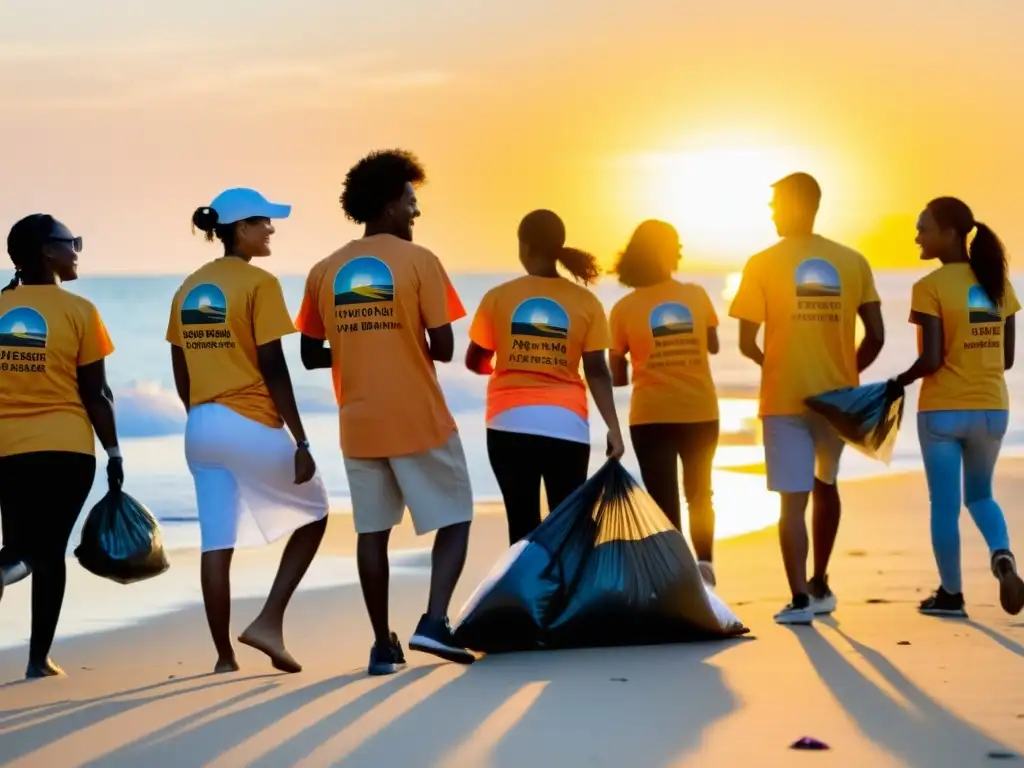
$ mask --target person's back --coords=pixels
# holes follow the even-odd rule
[[[448,289],[448,281],[438,258],[427,249],[389,234],[378,234],[350,242],[312,268],[307,284],[307,292],[299,325],[308,334],[314,325],[321,329],[332,350],[334,381],[340,409],[342,450],[347,457],[378,458],[414,454],[443,445],[457,429],[447,407],[426,342],[426,329],[447,324],[464,313],[456,295]]]

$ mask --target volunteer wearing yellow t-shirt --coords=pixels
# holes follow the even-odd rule
[[[238,670],[230,638],[230,564],[235,547],[267,543],[291,534],[269,596],[259,616],[238,639],[269,656],[275,668],[294,673],[302,668],[286,650],[283,638],[283,614],[294,591],[319,547],[326,525],[328,497],[313,460],[297,408],[280,340],[295,331],[277,278],[250,262],[270,255],[269,239],[276,232],[270,220],[288,217],[291,206],[270,203],[254,189],[236,188],[221,193],[210,205],[195,210],[193,225],[223,245],[224,255],[199,268],[185,280],[172,301],[167,333],[177,391],[188,413],[185,436],[186,459],[194,479],[202,541],[201,578],[208,623],[218,655],[215,672]]]
[[[121,486],[123,475],[111,397],[105,374],[105,359],[114,348],[96,308],[89,301],[63,289],[60,284],[77,279],[78,255],[83,241],[50,215],[36,214],[18,221],[8,234],[7,249],[16,269],[14,278],[0,295],[0,518],[4,542],[0,555],[0,590],[32,573],[32,616],[27,677],[36,678],[63,674],[49,654],[62,606],[66,582],[66,551],[71,533],[93,484],[96,466],[94,431],[108,454],[107,475],[111,486]]]
[[[839,524],[840,499],[836,483],[843,442],[827,424],[805,407],[805,398],[859,384],[859,373],[874,361],[883,346],[884,334],[880,304],[869,263],[861,254],[814,233],[814,224],[822,193],[814,177],[797,172],[774,184],[773,217],[781,241],[749,259],[729,314],[740,321],[740,352],[762,367],[759,414],[762,418],[768,488],[781,494],[780,542],[793,601],[774,617],[778,623],[810,623],[815,615],[832,613],[837,601],[828,584],[827,569]],[[814,577],[808,582],[806,572],[808,545],[805,517],[807,501],[813,490]],[[858,315],[865,326],[865,337],[858,349],[854,336]],[[758,345],[757,335],[764,325],[763,351]]]
[[[941,582],[937,591],[918,606],[922,614],[966,617],[962,591],[959,528],[961,502],[965,503],[990,550],[990,568],[1000,583],[1001,606],[1013,616],[1024,609],[1024,582],[1018,574],[1004,514],[993,496],[993,474],[1008,423],[1008,396],[1004,373],[1013,366],[1015,347],[1015,316],[1021,307],[1008,275],[1005,251],[997,236],[985,225],[975,221],[971,208],[956,198],[945,197],[932,200],[918,218],[918,242],[923,260],[938,259],[942,265],[913,285],[910,322],[918,326],[920,355],[911,367],[896,379],[903,387],[921,378],[918,431],[930,497],[932,542]]]
[[[426,175],[416,156],[402,149],[372,152],[349,170],[340,203],[348,219],[364,226],[364,236],[348,243],[311,268],[297,324],[302,333],[302,357],[307,369],[331,369],[339,407],[341,445],[353,510],[360,581],[375,638],[368,663],[368,675],[390,675],[405,663],[404,649],[389,624],[389,578],[388,545],[391,529],[400,523],[408,506],[416,533],[435,532],[427,609],[410,640],[410,648],[457,663],[472,664],[474,655],[455,641],[447,611],[466,558],[474,502],[462,443],[437,378],[435,362],[450,363],[454,352],[453,323],[466,313],[437,255],[412,242],[414,221],[420,216],[415,191]]]
[[[608,429],[608,457],[618,460],[625,451],[614,405],[611,378],[605,354],[610,342],[607,319],[601,302],[590,290],[559,275],[558,264],[584,285],[593,282],[599,274],[593,255],[565,246],[566,235],[563,221],[552,211],[540,210],[527,214],[518,228],[519,256],[527,274],[487,291],[472,322],[466,364],[471,371],[490,376],[487,393],[487,443],[490,462],[503,496],[511,545],[531,533],[541,523],[540,486],[543,479],[549,510],[554,510],[587,479],[590,454],[587,384]],[[581,361],[586,384],[580,375]]]
[[[672,277],[682,256],[678,232],[667,222],[651,220],[640,223],[614,269],[622,285],[635,289],[616,304],[611,313],[611,370],[616,387],[629,384],[627,356],[633,365],[630,434],[646,489],[677,529],[681,529],[678,464],[681,459],[691,538],[703,579],[712,586],[716,583],[712,562],[714,527],[711,479],[719,432],[718,400],[709,365],[709,355],[719,352],[718,319],[707,292],[697,284],[679,282]]]

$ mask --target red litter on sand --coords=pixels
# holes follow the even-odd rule
[[[827,750],[831,748],[828,745],[816,739],[809,737],[804,737],[790,745],[790,749],[803,750]]]

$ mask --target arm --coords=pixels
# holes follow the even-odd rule
[[[465,363],[467,369],[480,375],[489,375],[494,372],[493,361],[494,351],[484,348],[471,340],[466,352]]]
[[[629,382],[628,369],[628,363],[625,352],[609,351],[609,361],[612,384],[615,387],[622,387],[627,386]]]
[[[448,323],[436,328],[427,328],[428,344],[428,352],[431,358],[435,361],[445,363],[451,362],[454,356],[454,336],[451,324]]]
[[[762,366],[764,362],[764,355],[757,342],[757,337],[761,324],[746,320],[740,320],[739,333],[739,347],[741,354],[756,363],[757,365]]]
[[[332,356],[331,349],[326,346],[325,340],[302,334],[300,344],[300,352],[302,363],[307,370],[323,369],[332,367]]]
[[[713,355],[717,355],[720,350],[720,344],[716,326],[710,326],[707,330],[707,346],[708,354]]]
[[[175,385],[177,393],[187,413],[190,408],[190,379],[186,361],[183,349],[177,345],[171,344],[171,353],[172,367]]]
[[[286,361],[280,339],[257,346],[257,363],[271,397],[278,411],[297,443],[305,443],[307,439],[298,410]]]
[[[583,364],[585,377],[596,405],[609,430],[609,458],[618,459],[624,454],[624,447],[614,401],[611,375],[607,364],[604,350],[583,353]]]
[[[934,374],[941,368],[944,361],[943,340],[943,330],[941,318],[917,312],[912,312],[912,320],[920,327],[921,335],[921,352],[918,358],[907,370],[896,377],[896,382],[905,387],[921,378]]]
[[[117,448],[118,444],[112,394],[106,379],[104,359],[77,368],[78,388],[84,408],[103,447],[109,451]]]
[[[1011,370],[1015,361],[1015,315],[1011,315],[1006,318],[1004,326],[1003,348],[1004,356],[1004,370]]]
[[[863,323],[865,330],[865,336],[858,349],[856,355],[858,372],[863,372],[876,360],[884,344],[884,325],[879,301],[862,304],[858,309],[858,313]]]

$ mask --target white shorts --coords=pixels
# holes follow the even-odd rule
[[[344,457],[344,461],[352,501],[355,530],[359,535],[389,530],[401,523],[405,508],[409,508],[416,534],[422,535],[452,525],[470,522],[473,517],[473,501],[468,469],[460,438],[456,432],[444,445],[426,452],[390,458],[368,459]]]
[[[326,517],[329,505],[326,489],[318,471],[311,481],[301,485],[294,484],[295,442],[284,428],[276,429],[247,418],[223,405],[212,403],[190,408],[185,431],[185,449],[187,462],[195,482],[202,552],[260,545],[274,541],[305,525]]]
[[[845,443],[820,415],[813,413],[800,415],[776,415],[763,417],[763,437],[768,488],[772,491],[784,493],[812,492],[815,478],[831,486],[837,480],[840,458]]]

